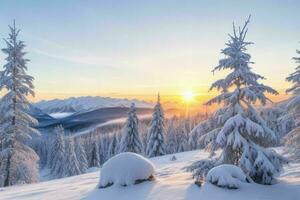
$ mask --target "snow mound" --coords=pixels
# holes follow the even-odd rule
[[[144,181],[153,179],[154,171],[154,166],[152,162],[140,155],[134,153],[128,152],[124,152],[126,153],[121,153],[111,158],[106,162],[104,164],[101,171],[100,175],[99,188],[103,188],[108,187],[114,184],[115,185],[127,186],[140,183]]]
[[[239,167],[238,167],[234,165],[225,164],[212,168],[208,173],[206,179],[208,181],[211,183],[220,187],[231,189],[238,189],[243,181],[244,183],[248,183],[251,181],[250,180]]]

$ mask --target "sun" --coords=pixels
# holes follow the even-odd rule
[[[192,91],[185,91],[183,94],[183,99],[187,102],[188,102],[192,101],[195,95],[194,94]]]

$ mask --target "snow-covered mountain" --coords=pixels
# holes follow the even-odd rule
[[[68,112],[69,113],[80,112],[98,109],[100,108],[121,107],[128,107],[132,104],[130,103],[135,103],[136,107],[143,108],[149,108],[153,106],[153,105],[144,101],[137,100],[135,99],[131,100],[127,99],[122,99],[106,97],[95,96],[95,97],[90,96],[86,96],[84,97],[73,97],[66,99],[61,99],[45,100],[35,103],[34,106],[47,113],[64,113]]]

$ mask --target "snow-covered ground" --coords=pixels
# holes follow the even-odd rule
[[[59,119],[67,117],[75,113],[69,112],[59,112],[57,113],[53,113],[49,114],[50,116],[56,119]]]
[[[78,176],[55,180],[28,185],[20,186],[16,186],[5,188],[0,188],[0,199],[3,200],[42,200],[62,200],[60,199],[69,200],[83,199],[88,200],[143,200],[181,200],[185,199],[190,200],[278,200],[295,200],[300,199],[300,163],[291,164],[285,168],[279,179],[279,183],[271,186],[254,184],[242,183],[241,188],[236,190],[231,190],[219,188],[209,183],[204,184],[201,188],[195,185],[190,173],[186,172],[184,168],[192,162],[201,158],[206,158],[208,154],[202,151],[193,151],[176,154],[177,160],[171,161],[172,155],[163,156],[151,159],[156,167],[156,180],[151,182],[145,182],[141,184],[127,187],[118,186],[114,186],[104,189],[100,189],[96,188],[99,181],[99,173],[98,171],[85,174]]]

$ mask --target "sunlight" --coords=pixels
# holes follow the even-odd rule
[[[183,99],[187,102],[188,102],[192,101],[195,95],[194,94],[192,91],[185,91],[183,94]]]

